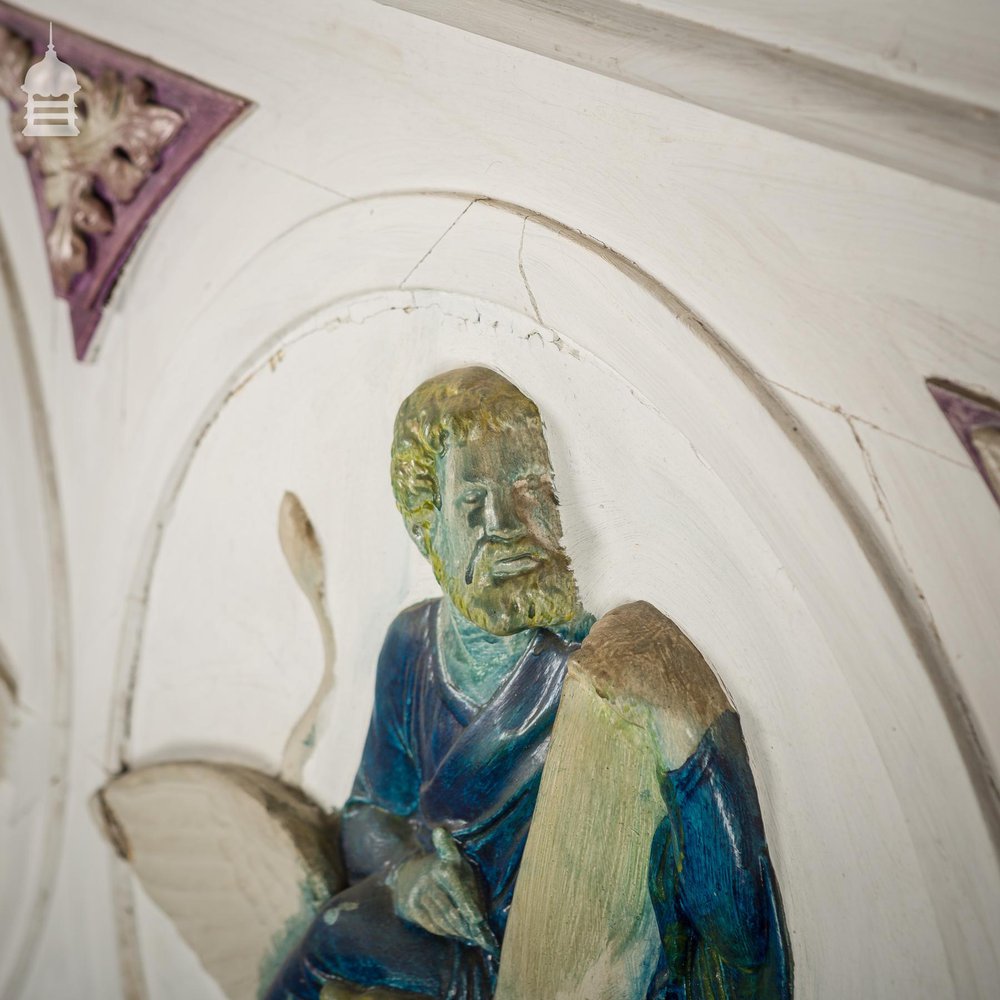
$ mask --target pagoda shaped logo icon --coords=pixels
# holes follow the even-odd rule
[[[53,137],[79,136],[80,132],[76,124],[76,107],[74,95],[81,89],[74,70],[58,58],[52,39],[52,29],[50,21],[49,32],[49,43],[44,57],[28,69],[21,89],[27,94],[26,113],[26,124],[21,133],[26,136]]]

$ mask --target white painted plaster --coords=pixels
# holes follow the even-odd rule
[[[395,519],[385,481],[385,423],[408,385],[451,362],[492,361],[515,378],[544,409],[566,512],[568,544],[594,610],[637,596],[655,601],[690,633],[719,672],[742,712],[793,938],[799,996],[992,996],[998,976],[1000,876],[966,770],[927,670],[938,664],[957,685],[997,763],[995,507],[923,383],[936,374],[1000,395],[1000,208],[973,197],[369,2],[212,5],[193,17],[175,7],[52,0],[51,15],[249,97],[259,105],[186,179],[147,234],[117,290],[94,365],[74,362],[64,303],[54,303],[23,164],[9,143],[0,143],[0,209],[30,329],[63,503],[76,685],[66,840],[45,927],[29,931],[40,956],[18,996],[143,997],[218,998],[183,945],[140,895],[135,920],[116,922],[131,898],[86,810],[90,793],[127,758],[150,759],[192,749],[275,765],[288,729],[314,689],[321,661],[315,625],[280,556],[274,523],[282,490],[297,488],[318,527],[340,590],[330,604],[340,648],[332,723],[306,774],[307,787],[330,803],[343,797],[361,743],[378,635],[394,611],[433,588]],[[7,356],[0,368],[0,594],[0,637],[20,684],[45,686],[51,594],[20,377]],[[602,244],[635,263],[708,322],[719,338],[697,337],[658,300],[594,251]],[[12,911],[27,914],[39,879],[30,849],[20,851]],[[303,77],[328,101],[306,128],[295,110]],[[8,791],[25,803],[37,795],[45,766],[38,756]],[[870,565],[871,552],[902,590],[895,606]],[[353,459],[357,480],[344,481],[325,464],[337,453]],[[800,417],[818,449],[796,448],[787,417]],[[788,405],[779,425],[761,402],[767,385]],[[720,358],[718,346],[734,350],[757,393]],[[592,241],[586,246],[526,215],[547,216]],[[840,502],[819,482],[805,452],[819,456]],[[334,433],[373,420],[373,441]],[[847,509],[868,535],[867,556],[844,519]],[[224,406],[227,391],[258,364],[262,370]],[[124,699],[138,665],[133,731]],[[268,362],[281,342],[300,337],[272,371]],[[521,211],[474,202],[481,197],[522,205]],[[0,941],[2,965],[17,936]],[[347,532],[349,511],[367,530]]]

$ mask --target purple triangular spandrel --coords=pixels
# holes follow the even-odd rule
[[[50,23],[0,1],[0,95],[12,106],[11,127],[15,142],[27,161],[48,256],[54,292],[69,303],[76,355],[81,359],[92,356],[99,320],[125,264],[153,214],[209,145],[251,105],[247,100],[56,23],[51,36],[59,60],[78,75],[80,88],[75,95],[75,120],[80,136],[48,137],[26,129],[29,92],[25,88],[27,71],[44,59],[50,40]],[[45,197],[47,180],[50,189],[72,192],[54,205]],[[51,184],[54,175],[69,174],[68,183]]]
[[[984,440],[987,433],[1000,436],[1000,402],[951,382],[941,379],[929,379],[927,383],[928,389],[946,417],[977,468],[998,504],[1000,504],[1000,486],[991,468],[990,456],[984,454],[976,439]]]

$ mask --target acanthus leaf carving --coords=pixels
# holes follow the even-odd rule
[[[76,77],[75,112],[79,134],[25,136],[25,93],[21,87],[50,28],[48,23],[0,2],[0,94],[13,108],[10,123],[16,148],[27,160],[44,233],[46,251],[55,293],[69,302],[77,356],[83,358],[93,338],[102,311],[137,237],[164,199],[209,143],[249,105],[246,100],[210,87],[143,58],[57,26],[55,38],[68,63],[63,68]]]
[[[85,73],[77,73],[81,88],[77,101],[80,136],[44,137],[22,135],[20,116],[11,117],[16,146],[42,176],[45,202],[54,215],[45,241],[55,290],[66,296],[77,276],[86,271],[92,257],[87,237],[110,232],[115,224],[115,203],[130,203],[158,165],[161,151],[174,140],[186,123],[181,113],[153,102],[151,86],[141,78],[123,79],[119,72],[106,68],[95,80]],[[4,96],[12,103],[18,102],[20,85],[32,51],[26,41],[8,33],[0,85]]]

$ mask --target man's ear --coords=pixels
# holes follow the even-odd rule
[[[432,529],[433,519],[433,515],[430,515],[426,520],[414,521],[410,527],[411,537],[424,557],[429,559],[430,549],[430,537]]]

